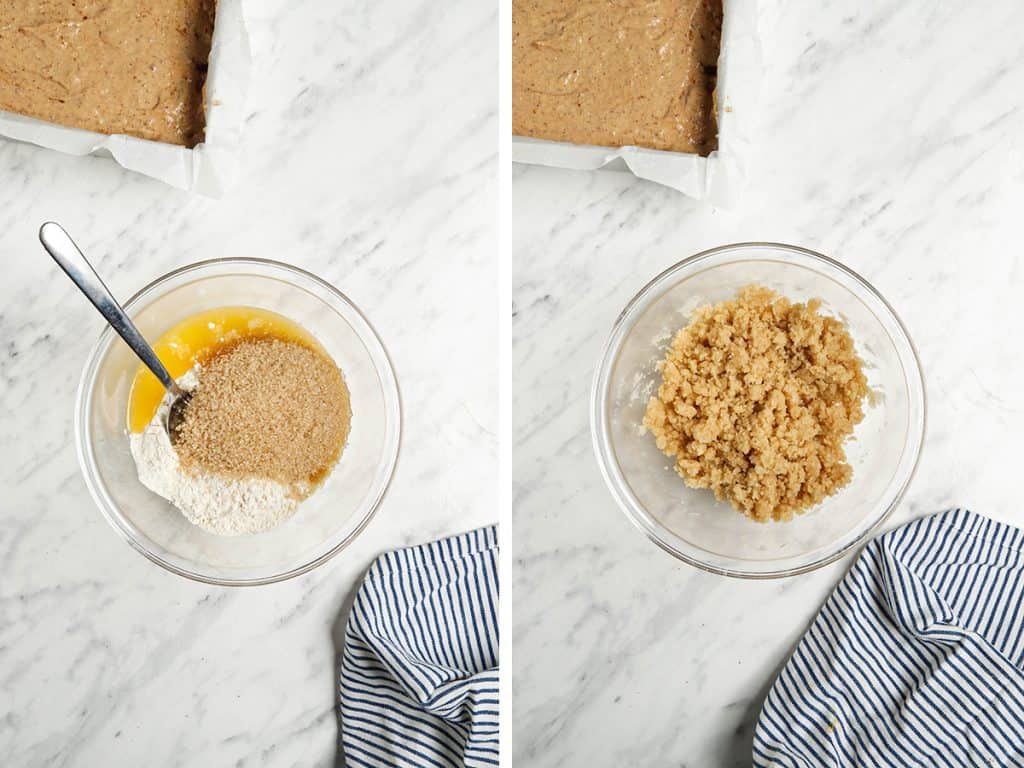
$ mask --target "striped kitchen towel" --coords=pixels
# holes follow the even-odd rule
[[[910,523],[871,542],[830,597],[770,691],[757,724],[753,752],[755,767],[813,768],[824,766],[1024,766],[1024,532],[964,510],[954,510]]]
[[[370,567],[349,616],[340,677],[341,740],[346,766],[438,768],[498,765],[498,546],[496,526],[383,555]]]

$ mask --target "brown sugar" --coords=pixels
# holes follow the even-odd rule
[[[203,140],[205,122],[203,94],[214,25],[215,0],[4,0],[0,5],[0,109],[60,124],[106,134],[127,134],[146,139],[192,147]]]
[[[225,348],[204,362],[175,442],[183,467],[234,477],[256,477],[270,479],[308,492],[330,471],[342,452],[350,430],[351,416],[349,393],[342,374],[325,353],[291,340],[264,337],[246,339]]]
[[[648,0],[642,3],[601,0],[512,0],[512,112],[513,134],[565,142],[617,147],[633,145],[671,151],[706,155],[717,148],[715,93],[722,23],[722,0]]]
[[[820,302],[793,303],[764,287],[747,286],[733,300],[698,308],[690,324],[677,333],[660,368],[663,379],[656,396],[649,401],[643,423],[654,435],[659,449],[675,460],[675,468],[690,488],[707,488],[755,521],[788,520],[846,486],[853,474],[842,445],[864,416],[863,401],[870,391],[852,339],[843,322],[819,313]]]

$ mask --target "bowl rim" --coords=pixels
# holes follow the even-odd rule
[[[374,358],[375,370],[381,378],[385,411],[394,413],[394,424],[385,436],[384,461],[378,468],[382,478],[367,498],[371,500],[363,517],[353,529],[326,551],[306,563],[276,574],[251,578],[219,578],[196,572],[167,561],[141,544],[122,521],[120,511],[107,492],[101,479],[92,467],[96,465],[87,423],[94,393],[95,376],[100,362],[116,339],[114,330],[106,323],[90,350],[80,378],[75,404],[74,421],[76,449],[80,468],[93,501],[115,532],[135,550],[163,569],[193,581],[219,586],[235,587],[258,586],[285,581],[309,572],[331,559],[358,537],[377,513],[392,484],[401,451],[403,424],[402,397],[392,360],[377,331],[357,305],[344,293],[329,282],[305,269],[276,260],[253,257],[221,257],[194,262],[174,269],[152,280],[121,304],[131,317],[135,305],[152,292],[168,282],[207,268],[225,266],[254,267],[283,272],[315,284],[346,305],[362,325],[352,328]]]
[[[630,300],[617,317],[602,349],[592,380],[590,414],[592,444],[600,471],[606,486],[627,519],[653,543],[676,558],[707,572],[734,578],[757,580],[783,578],[811,572],[836,561],[871,539],[900,503],[918,469],[927,431],[927,392],[920,357],[907,328],[892,306],[870,282],[842,262],[807,248],[771,241],[744,241],[718,246],[698,252],[666,268],[645,284]],[[609,435],[607,402],[610,374],[626,333],[640,315],[640,311],[665,291],[657,290],[680,272],[691,272],[703,262],[718,256],[725,256],[752,249],[776,250],[807,258],[837,271],[871,295],[886,311],[906,346],[913,367],[903,373],[917,385],[908,388],[911,414],[907,444],[913,450],[913,457],[905,476],[882,514],[858,536],[835,551],[830,552],[807,564],[770,571],[745,570],[738,567],[725,567],[706,562],[673,547],[671,543],[657,535],[658,530],[670,533],[659,524],[649,527],[635,508],[644,509],[631,493],[624,491],[623,486],[628,486],[615,458]],[[752,257],[732,259],[722,263],[764,260]],[[914,409],[920,409],[919,418],[914,418]]]

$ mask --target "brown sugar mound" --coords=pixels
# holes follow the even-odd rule
[[[848,483],[852,475],[842,444],[864,417],[863,400],[870,392],[849,331],[841,321],[819,314],[820,302],[793,303],[764,287],[748,286],[734,300],[698,308],[690,324],[677,333],[660,368],[664,380],[649,404],[642,424],[653,433],[659,449],[675,460],[675,468],[690,488],[707,488],[755,521],[786,520],[818,503]]]
[[[295,342],[272,338],[251,338],[230,345],[202,364],[195,389],[174,442],[184,468],[199,468],[222,476],[267,478],[308,492],[327,474],[339,458],[350,431],[351,415],[349,392],[340,370],[324,353]]]
[[[4,0],[0,5],[0,109],[63,125],[108,134],[127,134],[145,139],[191,147],[205,139],[204,89],[214,26],[215,0]]]
[[[512,128],[515,135],[573,143],[618,147],[633,145],[668,151],[706,155],[718,148],[715,97],[723,15],[722,0],[647,0],[643,2],[609,2],[605,0],[512,0]]]

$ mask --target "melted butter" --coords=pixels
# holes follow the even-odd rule
[[[201,364],[227,347],[246,339],[272,337],[301,344],[323,352],[322,346],[301,326],[281,315],[264,309],[242,306],[228,306],[197,313],[174,326],[162,335],[152,347],[173,378],[177,379],[191,369],[197,363]],[[142,432],[154,416],[165,394],[165,390],[157,378],[141,363],[134,377],[130,393],[127,417],[128,427],[131,432]]]

